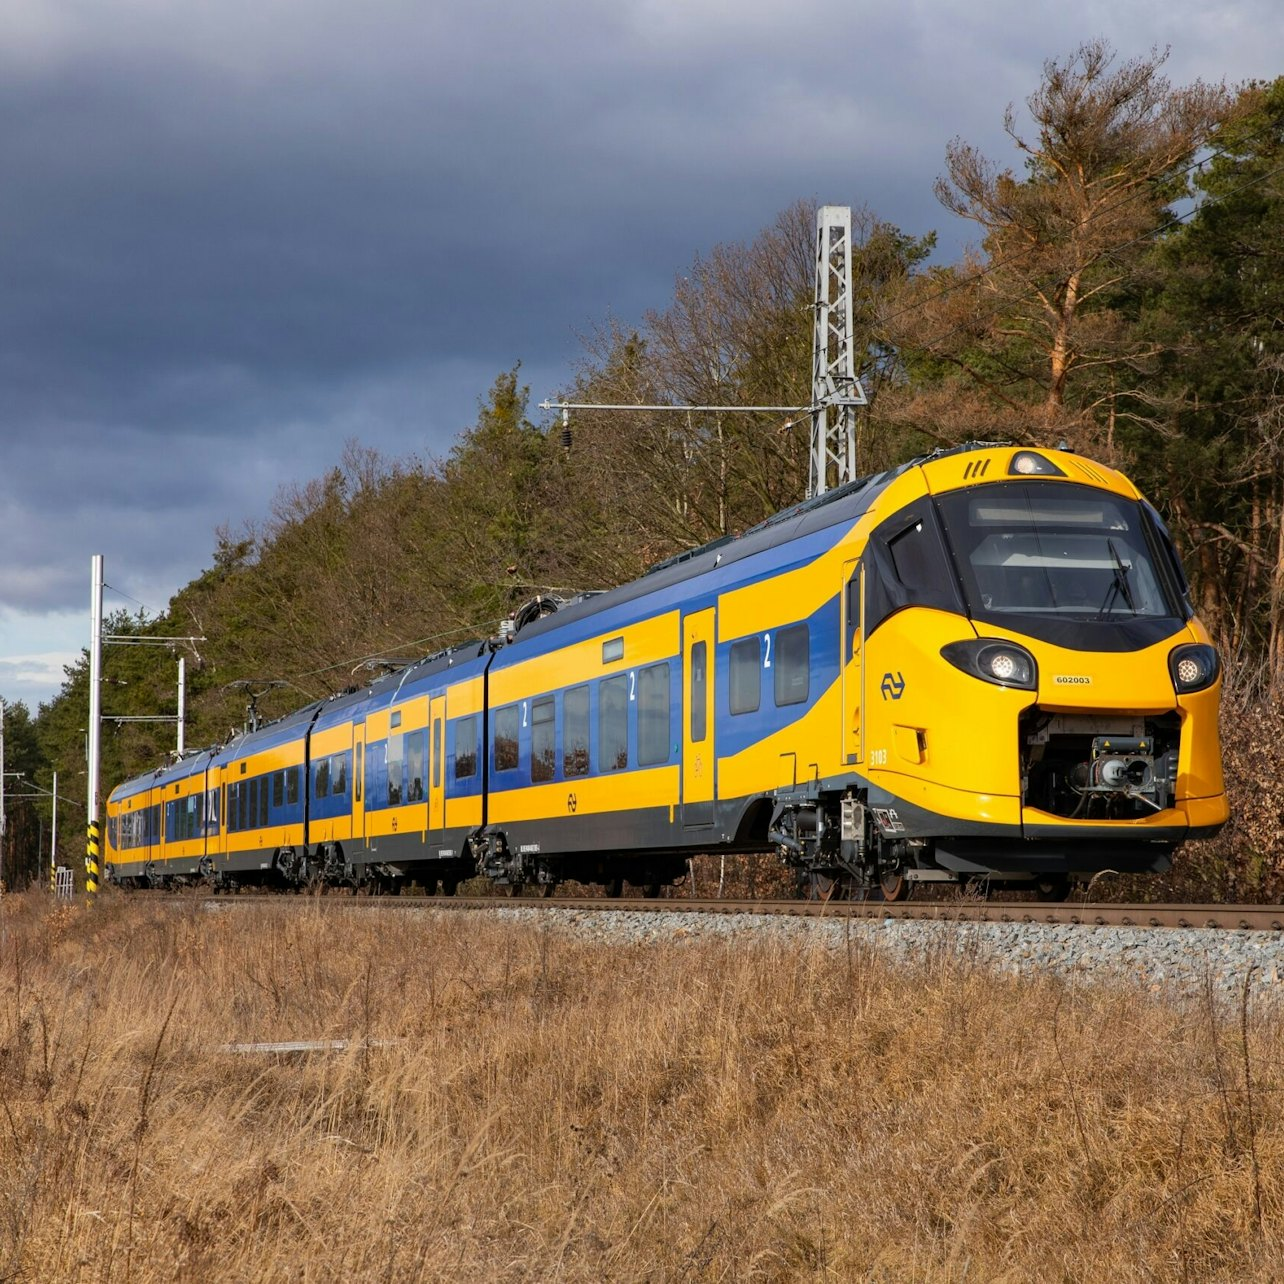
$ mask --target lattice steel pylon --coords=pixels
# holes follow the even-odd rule
[[[813,343],[811,457],[807,497],[823,494],[831,485],[841,485],[856,478],[856,409],[868,403],[856,373],[852,313],[851,214],[850,207],[824,206],[818,210]]]

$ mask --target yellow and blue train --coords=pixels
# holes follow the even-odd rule
[[[569,601],[537,600],[504,639],[454,649],[116,788],[108,801],[107,858],[115,879],[150,883],[203,876],[225,884],[329,882],[396,890],[412,879],[448,891],[477,872],[511,888],[579,880],[618,892],[625,879],[656,895],[697,852],[778,852],[811,888],[901,897],[915,881],[1023,883],[1050,897],[1099,871],[1162,872],[1183,840],[1216,832],[1228,817],[1218,742],[1219,658],[1193,611],[1181,563],[1160,517],[1121,473],[1066,451],[976,444],[933,454],[802,503],[748,532],[677,557],[623,587]]]

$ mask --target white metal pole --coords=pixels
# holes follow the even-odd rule
[[[180,760],[185,750],[185,658],[180,656],[178,660],[178,697],[177,720],[177,753]]]
[[[4,723],[5,705],[4,700],[0,698],[0,899],[3,895],[4,883],[4,843],[6,832],[4,788]]]
[[[58,793],[58,775],[55,769],[53,773],[51,841],[50,854],[51,864],[50,868],[51,892],[56,893],[57,867],[57,815]]]
[[[104,575],[102,555],[93,555],[91,565],[91,630],[88,752],[86,889],[91,898],[98,892],[100,839],[99,810],[102,638],[102,608]]]

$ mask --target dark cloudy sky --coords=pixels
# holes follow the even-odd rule
[[[1127,4],[941,0],[882,5],[826,0],[469,0],[225,0],[217,6],[142,0],[0,0],[0,695],[34,705],[57,690],[62,664],[88,642],[90,555],[105,555],[108,604],[164,609],[170,595],[211,563],[215,527],[265,516],[278,486],[320,475],[353,437],[392,456],[443,454],[500,371],[520,360],[536,403],[569,382],[584,333],[611,314],[628,322],[667,302],[675,275],[715,243],[750,239],[796,198],[865,205],[914,234],[937,228],[950,257],[968,236],[931,198],[948,139],[959,134],[1007,163],[1001,113],[1036,88],[1042,63],[1102,34],[1126,57],[1171,44],[1170,78],[1238,81],[1284,74],[1284,27],[1276,0],[1128,0]]]

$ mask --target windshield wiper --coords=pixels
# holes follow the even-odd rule
[[[1112,581],[1098,614],[1098,618],[1107,618],[1110,613],[1114,599],[1121,595],[1129,608],[1135,615],[1137,608],[1128,577],[1128,569],[1120,555],[1113,539],[1108,537],[1107,543],[1113,564]]]

